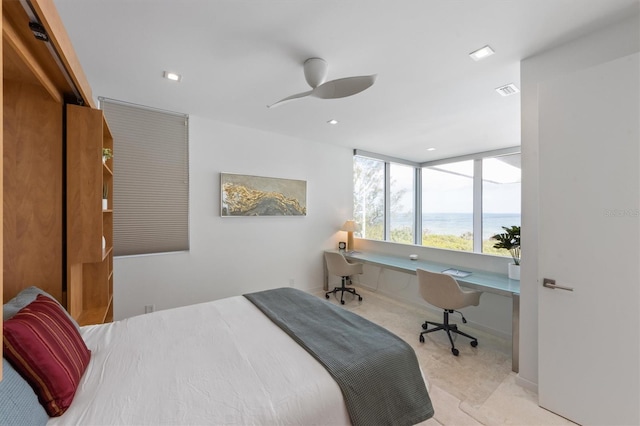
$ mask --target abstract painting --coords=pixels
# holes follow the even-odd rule
[[[238,216],[306,216],[306,181],[236,174],[221,173],[220,177],[221,185],[221,216],[225,217]]]

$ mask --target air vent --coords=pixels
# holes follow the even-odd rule
[[[521,91],[512,83],[499,87],[495,89],[500,95],[505,96],[509,96],[519,92]]]

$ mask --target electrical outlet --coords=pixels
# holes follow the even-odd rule
[[[155,308],[155,305],[151,304],[153,305],[145,305],[145,314],[151,313],[154,312]]]

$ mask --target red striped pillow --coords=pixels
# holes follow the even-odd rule
[[[89,362],[91,354],[77,330],[57,302],[39,294],[36,299],[3,324],[3,336],[4,356],[26,380],[34,390],[49,416],[61,416],[71,404],[79,382]]]

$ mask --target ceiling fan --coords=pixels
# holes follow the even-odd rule
[[[304,63],[304,72],[307,83],[311,86],[312,90],[292,95],[270,105],[268,105],[268,109],[293,100],[303,98],[309,96],[325,99],[333,99],[351,96],[361,92],[372,86],[376,79],[376,75],[350,77],[326,81],[328,66],[327,62],[323,59],[319,58],[309,58]]]

